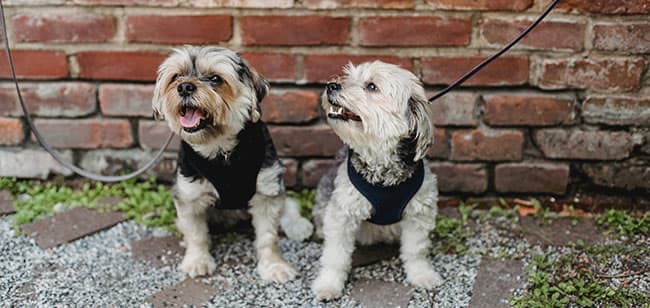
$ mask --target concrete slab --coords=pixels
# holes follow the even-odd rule
[[[150,238],[132,242],[131,245],[133,257],[136,259],[147,262],[157,267],[173,266],[177,264],[181,261],[184,251],[180,244],[181,239],[174,236],[168,236],[164,237],[160,237]]]
[[[472,294],[469,307],[472,308],[482,308],[509,307],[506,301],[510,295],[512,289],[524,287],[523,270],[523,262],[516,260],[505,260],[483,259],[479,267]]]
[[[7,191],[0,191],[0,216],[2,216],[12,214],[16,212],[15,207],[14,209],[11,194]]]
[[[578,218],[578,223],[573,227],[571,218],[561,218],[551,219],[549,224],[542,223],[540,218],[530,216],[520,217],[520,226],[524,237],[532,244],[560,246],[564,246],[571,242],[575,243],[576,241],[581,240],[586,244],[591,245],[605,242],[606,238],[597,227],[593,219],[583,218]]]
[[[175,307],[194,306],[198,307],[202,306],[215,296],[216,296],[219,291],[224,289],[228,286],[214,284],[204,279],[187,279],[174,286],[160,291],[147,298],[147,302],[151,303],[155,307]]]
[[[351,293],[351,297],[362,304],[363,307],[374,308],[403,307],[407,307],[410,299],[413,293],[413,289],[399,283],[363,279],[355,282]]]

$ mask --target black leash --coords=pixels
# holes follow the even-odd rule
[[[538,18],[512,41],[496,53],[483,61],[457,80],[428,100],[429,103],[432,103],[436,100],[459,86],[481,70],[486,66],[508,51],[526,36],[541,23],[544,18],[550,13],[560,0],[553,0],[553,1]]]
[[[68,162],[57,152],[49,145],[47,144],[42,136],[36,128],[24,102],[16,76],[15,69],[7,35],[5,12],[2,0],[0,0],[0,20],[2,27],[2,34],[7,56],[9,66],[14,84],[16,89],[18,100],[26,120],[34,135],[43,148],[58,162],[66,168],[81,176],[97,181],[108,182],[117,182],[127,180],[135,177],[143,173],[156,163],[160,159],[171,142],[173,138],[174,134],[170,135],[164,144],[153,158],[139,169],[134,172],[120,176],[106,176],[89,172],[74,165]]]
[[[2,27],[2,33],[11,75],[16,89],[18,100],[27,122],[37,140],[46,151],[58,162],[66,168],[81,176],[97,181],[108,182],[118,182],[133,178],[143,173],[155,164],[162,156],[174,137],[173,131],[164,144],[156,154],[152,160],[148,162],[139,169],[132,173],[120,176],[106,176],[92,173],[71,164],[62,158],[52,147],[47,144],[42,136],[36,128],[24,102],[16,76],[15,69],[7,35],[5,11],[2,0],[0,0],[0,20]],[[499,51],[476,66],[467,73],[443,90],[438,93],[428,100],[429,104],[433,102],[459,86],[481,70],[487,65],[502,55],[509,50],[538,26],[541,22],[551,11],[558,4],[559,0],[553,0],[540,17],[513,40]]]

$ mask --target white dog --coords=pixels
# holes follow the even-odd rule
[[[210,238],[208,230],[208,218],[223,225],[231,225],[250,216],[255,230],[255,246],[258,258],[257,270],[262,279],[277,282],[283,282],[294,278],[297,273],[279,254],[277,229],[285,202],[285,193],[282,175],[284,170],[278,159],[266,126],[261,120],[259,104],[268,92],[268,83],[236,53],[225,48],[188,46],[174,51],[160,66],[154,93],[153,103],[154,115],[165,118],[170,128],[182,138],[178,162],[178,173],[174,193],[178,229],[183,233],[186,252],[179,269],[193,277],[212,274],[217,267],[210,253]],[[310,236],[312,228],[310,222],[299,216],[297,203],[287,203],[282,220],[283,229],[290,238],[301,240]]]
[[[332,192],[329,199],[320,196],[314,209],[318,230],[325,237],[320,271],[311,288],[319,300],[328,300],[340,297],[351,266],[351,257],[357,240],[362,246],[380,242],[401,242],[400,256],[404,264],[407,280],[415,286],[430,289],[442,284],[442,279],[433,268],[429,258],[431,245],[429,235],[434,228],[437,211],[437,181],[424,162],[424,158],[433,139],[433,129],[429,115],[424,89],[415,75],[397,66],[376,61],[355,66],[350,64],[344,69],[345,76],[339,81],[329,83],[322,99],[322,106],[328,113],[328,121],[333,129],[350,149],[347,156],[337,169]]]

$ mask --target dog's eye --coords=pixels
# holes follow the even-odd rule
[[[371,82],[366,85],[366,89],[373,92],[378,90],[378,88],[375,84]]]
[[[177,80],[179,76],[179,74],[175,74],[175,76],[174,74],[171,80],[172,82]]]
[[[210,82],[217,84],[223,83],[221,82],[223,81],[221,77],[217,75],[214,75],[209,78]]]

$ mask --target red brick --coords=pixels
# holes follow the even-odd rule
[[[312,121],[319,118],[318,93],[310,91],[293,91],[277,92],[273,91],[261,104],[262,109],[263,121],[270,123],[304,123]]]
[[[348,43],[349,39],[351,20],[346,17],[331,17],[314,15],[300,16],[279,16],[245,16],[241,18],[242,38],[243,45],[263,45],[282,46],[301,45],[305,46],[312,45],[344,45]]]
[[[342,145],[342,143],[336,134],[332,131],[330,127],[326,125],[316,125],[314,126],[306,126],[302,127],[294,126],[270,126],[269,129],[273,139],[274,143],[279,155],[283,156],[300,157],[308,156],[321,157],[328,157],[333,156]]]
[[[566,49],[574,51],[580,51],[584,49],[584,45],[586,28],[586,24],[581,22],[557,21],[547,21],[542,23],[517,45],[519,47],[526,47],[536,49]],[[483,40],[492,46],[501,46],[508,43],[532,23],[534,19],[514,20],[509,20],[488,18],[481,20],[480,26],[480,35]]]
[[[294,0],[189,0],[190,5],[193,7],[214,7],[219,8],[224,7],[247,8],[291,8],[294,4]]]
[[[630,133],[621,131],[591,131],[575,130],[551,129],[544,129],[534,132],[534,138],[537,145],[546,157],[557,159],[610,160],[614,160],[623,159],[629,157],[634,146],[634,142]]]
[[[274,81],[294,81],[296,77],[295,75],[296,69],[296,61],[293,55],[286,54],[266,53],[242,53],[242,57],[246,59],[252,67],[253,67],[263,76],[269,80]]]
[[[530,8],[533,4],[534,0],[426,0],[427,3],[438,9],[445,9],[478,10],[505,10],[522,11]]]
[[[628,190],[632,190],[639,189],[646,190],[650,189],[650,167],[645,160],[638,159],[631,159],[624,162],[591,164],[582,164],[582,171],[591,181],[597,185],[613,188],[618,188]]]
[[[475,93],[469,93],[458,92],[454,93],[450,93],[442,97],[430,105],[432,123],[437,126],[474,126],[478,125],[477,110],[477,104],[479,95]],[[432,97],[432,94],[427,95]]]
[[[72,117],[85,116],[96,112],[96,88],[93,84],[85,83],[58,82],[54,83],[21,83],[21,92],[29,113],[36,116],[49,117]],[[13,84],[2,84],[0,87],[0,115],[21,116],[22,112],[18,104],[15,87]]]
[[[133,138],[131,132],[131,126],[128,120],[104,120],[94,119],[72,120],[37,120],[35,122],[36,127],[43,136],[48,144],[56,148],[69,148],[84,149],[107,148],[125,148],[130,147],[133,143]]]
[[[601,14],[645,14],[650,13],[650,1],[646,0],[567,0],[559,2],[558,6],[559,9],[563,10],[594,13]]]
[[[359,27],[359,41],[362,46],[461,46],[466,45],[470,42],[471,28],[471,22],[470,18],[444,18],[436,16],[429,16],[425,17],[370,17],[361,19]]]
[[[582,110],[583,117],[587,123],[592,123],[612,125],[632,125],[645,126],[650,125],[650,98],[625,96],[623,97],[601,96],[599,97],[591,96],[583,103]]]
[[[64,42],[68,43],[85,42],[105,42],[110,40],[114,37],[116,29],[115,17],[89,13],[75,12],[77,13],[57,14],[48,13],[32,14],[20,14],[12,17],[14,39],[19,42]]]
[[[436,128],[434,131],[434,140],[427,154],[427,157],[433,158],[448,159],[450,152],[450,148],[449,143],[447,139],[445,129]]]
[[[412,63],[411,59],[392,56],[355,55],[306,55],[304,59],[304,65],[305,69],[304,76],[308,82],[326,82],[332,79],[332,77],[342,74],[343,67],[349,63],[358,64],[369,61],[379,60],[390,63],[396,64],[407,70],[412,70]]]
[[[0,118],[0,145],[16,145],[21,143],[24,139],[24,130],[22,121],[19,119],[4,118]]]
[[[134,52],[124,51],[105,52],[101,51],[89,51],[87,52],[80,52],[76,56],[80,69],[80,78],[114,80],[147,81],[155,80],[158,66],[164,61],[165,55],[155,52],[132,51]]]
[[[297,185],[297,181],[298,163],[297,161],[293,159],[283,158],[281,162],[285,169],[285,171],[283,175],[283,179],[286,186],[289,187],[296,187]]]
[[[58,4],[62,4],[67,0],[6,0],[2,2],[6,6],[24,6],[49,5]]]
[[[148,150],[158,150],[164,144],[171,132],[170,128],[168,127],[167,122],[161,121],[140,120],[138,126],[138,133],[139,143],[142,148]],[[170,144],[168,150],[175,151],[179,150],[180,146],[180,138],[176,135]]]
[[[99,5],[118,6],[160,6],[167,7],[174,6],[178,5],[180,0],[73,0],[72,2],[76,4],[88,5],[92,5],[94,6]]]
[[[439,163],[430,163],[430,170],[437,176],[438,184],[438,189],[442,192],[455,192],[478,193],[486,192],[488,186],[487,175],[487,171],[485,165],[479,164],[457,164],[446,162]]]
[[[307,161],[303,163],[300,171],[300,175],[301,183],[303,187],[317,187],[320,180],[324,173],[337,163],[335,160],[327,159],[313,159]]]
[[[131,42],[159,43],[164,44],[202,44],[217,43],[227,41],[232,37],[233,27],[231,16],[217,15],[192,15],[180,16],[176,15],[172,16],[166,15],[133,15],[127,17],[127,40]]]
[[[517,130],[460,130],[452,132],[451,151],[451,159],[459,161],[470,161],[474,160],[493,161],[521,160],[524,138],[522,132]]]
[[[16,71],[17,78],[40,79],[56,79],[68,77],[69,72],[67,58],[65,53],[57,51],[18,50],[12,49],[13,60]],[[5,78],[10,77],[10,71],[7,60],[6,55],[0,56],[0,77]]]
[[[348,8],[368,8],[391,9],[410,9],[415,7],[415,0],[303,0],[303,5],[308,8],[313,9],[325,9]]]
[[[633,52],[636,53],[650,53],[650,39],[647,37],[650,32],[650,24],[646,23],[604,23],[596,24],[593,29],[594,35],[593,45],[595,49],[610,51],[619,51],[627,53]]]
[[[545,126],[569,124],[574,123],[575,117],[574,106],[575,108],[575,99],[564,96],[552,95],[544,95],[528,93],[529,94],[505,95],[490,95],[484,96],[485,103],[483,120],[488,124],[493,126],[514,125],[522,125]]]
[[[150,85],[104,84],[99,87],[99,100],[101,111],[104,115],[113,116],[131,116],[152,117],[152,99],[154,86]]]
[[[499,58],[487,66],[479,73],[465,82],[464,85],[475,86],[493,86],[522,85],[528,83],[529,71],[529,61],[527,57],[515,56],[504,56]],[[422,79],[427,84],[448,84],[456,80],[476,65],[483,61],[485,57],[436,57],[423,59],[422,64]]]
[[[639,88],[642,74],[645,68],[645,61],[640,58],[616,58],[612,59],[573,59],[547,60],[542,63],[539,85],[542,89],[563,89],[568,88],[591,89],[622,90],[630,90]]]
[[[511,163],[509,164],[500,164],[495,167],[495,187],[497,192],[504,193],[549,193],[561,195],[565,193],[569,182],[569,166],[566,164],[542,163]]]

